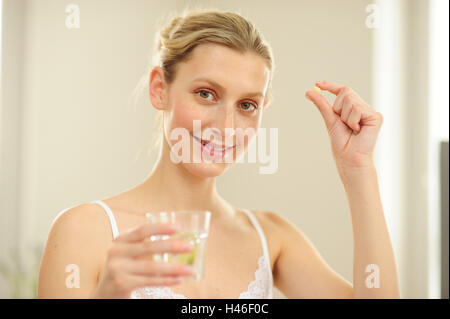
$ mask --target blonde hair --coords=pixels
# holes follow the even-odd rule
[[[174,16],[164,26],[160,28],[155,37],[153,60],[148,72],[143,78],[143,87],[148,87],[149,72],[155,66],[159,66],[163,69],[166,82],[169,84],[173,82],[176,76],[177,68],[178,64],[182,61],[186,61],[190,58],[190,53],[197,45],[205,43],[213,43],[223,45],[241,52],[251,52],[260,56],[265,60],[270,71],[270,76],[269,83],[266,95],[266,99],[272,100],[272,90],[271,85],[275,67],[271,47],[265,40],[252,23],[250,22],[240,14],[231,12],[223,12],[216,9],[192,9],[186,8],[182,14]],[[155,127],[159,132],[158,140],[154,148],[160,144],[162,137],[162,113],[160,110],[155,118]]]

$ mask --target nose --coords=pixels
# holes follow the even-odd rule
[[[224,144],[234,144],[234,140],[233,138],[235,134],[234,127],[234,120],[235,114],[234,109],[232,105],[227,105],[220,109],[222,110],[217,115],[215,122],[214,120],[215,126],[213,129],[215,135],[215,139],[220,141]]]
[[[231,141],[227,143],[233,143],[233,139],[231,138],[235,135],[234,128],[234,120],[235,114],[233,105],[228,105],[225,109],[225,114],[222,121],[223,125],[224,126],[220,127],[223,136],[225,140],[223,142],[227,141]]]

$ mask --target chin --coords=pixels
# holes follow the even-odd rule
[[[180,163],[187,171],[193,175],[206,178],[209,177],[216,177],[221,175],[227,171],[231,167],[232,163],[215,163]]]

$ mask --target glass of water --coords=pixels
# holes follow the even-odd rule
[[[193,248],[190,252],[184,253],[169,253],[153,254],[153,260],[157,261],[172,262],[193,266],[194,272],[192,277],[186,277],[185,281],[198,281],[203,279],[205,254],[211,216],[211,212],[206,210],[179,210],[175,211],[150,212],[146,213],[146,219],[152,223],[177,223],[180,227],[179,231],[171,235],[160,234],[150,236],[150,241],[173,239],[181,239],[190,242]]]

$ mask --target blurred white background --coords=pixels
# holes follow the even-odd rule
[[[150,173],[155,157],[146,151],[152,146],[152,128],[155,111],[145,93],[134,109],[130,102],[131,94],[147,67],[158,22],[172,11],[179,12],[188,4],[234,11],[249,17],[272,46],[277,67],[274,78],[274,102],[264,115],[262,127],[279,128],[278,172],[270,175],[259,175],[259,164],[238,164],[217,180],[222,195],[237,206],[273,211],[291,220],[308,236],[329,264],[348,280],[352,282],[353,246],[350,214],[345,194],[334,164],[323,119],[316,108],[303,94],[319,80],[329,80],[350,86],[365,100],[384,115],[385,120],[377,143],[376,160],[383,204],[394,246],[400,277],[402,298],[441,298],[441,212],[439,142],[448,139],[449,92],[448,87],[448,0],[400,0],[245,1],[115,0],[3,0],[1,4],[0,173],[0,283],[0,298],[31,296],[40,255],[53,220],[60,211],[71,206],[116,194],[141,182]],[[66,8],[70,3],[79,6],[80,28],[66,28]],[[279,291],[275,297],[284,298]]]

